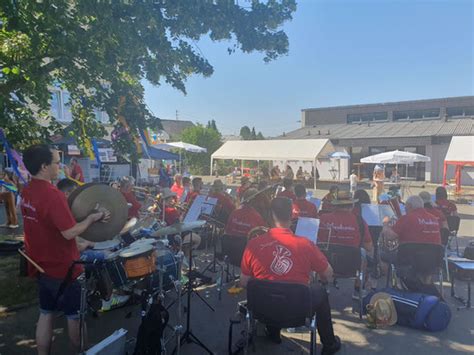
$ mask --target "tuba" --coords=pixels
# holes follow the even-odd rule
[[[268,232],[270,228],[265,226],[259,226],[252,228],[247,235],[247,240],[250,240],[256,237],[264,234]]]

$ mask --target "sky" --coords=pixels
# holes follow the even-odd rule
[[[433,98],[474,95],[474,0],[300,0],[292,20],[281,26],[289,38],[289,54],[267,64],[263,63],[263,54],[256,52],[249,54],[238,52],[228,55],[229,42],[213,42],[204,38],[196,44],[214,68],[212,77],[192,76],[186,82],[187,96],[165,83],[157,88],[145,83],[145,101],[154,114],[163,119],[176,119],[176,109],[180,120],[188,120],[204,124],[214,118],[221,133],[238,135],[242,126],[254,127],[266,136],[275,136],[297,129],[301,126],[301,109],[308,108]]]

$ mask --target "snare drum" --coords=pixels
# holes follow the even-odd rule
[[[113,253],[108,256],[105,261],[104,267],[111,281],[115,288],[120,288],[126,285],[128,281],[122,262],[119,256],[120,251]]]
[[[160,289],[160,272],[163,276],[163,290],[165,291],[169,290],[173,288],[173,279],[175,282],[178,278],[178,270],[179,264],[177,259],[173,253],[168,249],[163,248],[162,250],[161,248],[157,250],[156,266],[157,270],[153,275],[153,280],[152,287],[156,289]]]
[[[141,245],[131,246],[124,249],[118,254],[120,258],[127,278],[132,279],[142,278],[143,277],[152,274],[156,269],[156,253],[154,247],[151,245],[147,245],[142,243]]]

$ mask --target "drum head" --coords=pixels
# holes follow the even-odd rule
[[[105,250],[117,248],[120,244],[120,240],[119,240],[115,238],[114,239],[102,242],[96,242],[93,248],[95,250]]]
[[[130,247],[138,246],[143,245],[152,245],[152,246],[158,242],[158,240],[157,239],[149,238],[144,238],[137,240],[130,245]]]
[[[95,183],[90,183],[79,187],[71,193],[68,200],[71,211],[76,221],[80,222],[84,220],[89,214],[93,213],[97,205],[106,209],[111,213],[110,219],[107,223],[98,222],[94,223],[84,232],[80,236],[87,240],[95,242],[100,242],[112,239],[121,231],[127,221],[128,209],[126,201],[122,194],[117,190],[107,185]]]
[[[119,254],[120,257],[125,259],[130,258],[132,258],[149,252],[153,250],[154,249],[152,245],[142,244],[141,245],[131,246],[122,250]]]

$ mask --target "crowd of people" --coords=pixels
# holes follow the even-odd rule
[[[336,186],[332,187],[322,201],[320,210],[308,200],[305,186],[300,183],[294,184],[294,175],[288,168],[282,183],[284,189],[275,189],[272,181],[279,173],[272,169],[267,179],[257,183],[243,176],[235,197],[227,193],[223,182],[217,178],[210,187],[208,196],[218,200],[213,217],[222,224],[224,237],[241,239],[245,247],[237,257],[241,265],[240,285],[245,288],[250,278],[290,282],[307,285],[311,288],[312,305],[318,320],[317,325],[323,347],[322,354],[334,354],[341,348],[341,341],[333,332],[329,298],[325,288],[317,283],[310,283],[310,274],[316,272],[323,284],[332,279],[334,266],[324,253],[324,245],[332,244],[352,247],[355,253],[362,253],[364,268],[374,264],[374,239],[367,224],[362,217],[361,204],[370,202],[370,196],[363,190],[340,191]],[[79,250],[92,246],[78,238],[92,223],[100,223],[110,218],[110,213],[103,209],[94,212],[81,222],[75,222],[67,203],[67,197],[84,175],[76,161],[71,164],[70,177],[60,180],[56,188],[51,182],[58,179],[61,166],[58,152],[45,145],[34,145],[26,150],[23,155],[24,164],[31,175],[31,180],[22,192],[21,209],[23,215],[26,253],[45,270],[43,274],[30,265],[30,275],[38,279],[40,314],[36,333],[37,347],[39,354],[46,354],[50,352],[53,324],[53,312],[61,308],[68,319],[69,333],[72,342],[77,348],[79,344],[78,317],[80,298],[80,289],[76,279],[83,269],[79,266],[74,269],[71,279],[59,299],[56,295],[73,261],[79,259]],[[435,203],[425,190],[418,196],[410,196],[405,202],[406,214],[398,216],[397,221],[385,221],[382,233],[387,239],[396,240],[400,244],[409,243],[442,244],[442,230],[446,227],[446,217],[457,213],[455,205],[448,200],[446,190],[442,187],[437,187]],[[162,187],[155,208],[159,209],[164,223],[171,225],[181,221],[196,197],[203,193],[203,180],[197,176],[192,179],[175,174],[173,183]],[[129,218],[139,218],[142,212],[150,209],[135,197],[133,178],[124,177],[117,186],[129,205]],[[320,218],[320,226],[316,245],[306,238],[295,235],[295,226],[299,217]],[[277,343],[281,342],[280,329],[267,326],[268,338]],[[264,233],[254,238],[249,237],[257,227]],[[374,287],[369,280],[367,284],[355,284],[353,288]]]

